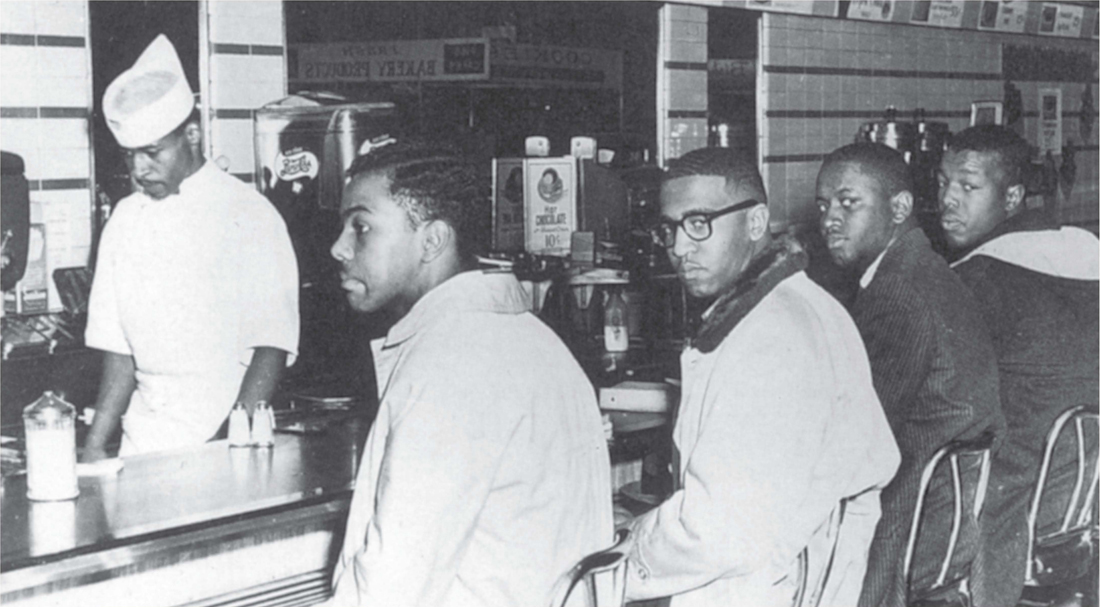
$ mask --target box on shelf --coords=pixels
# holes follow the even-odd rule
[[[576,231],[593,232],[597,240],[620,241],[626,234],[628,222],[628,203],[626,186],[614,170],[601,166],[593,160],[565,156],[549,158],[497,158],[493,160],[493,250],[503,252],[525,251],[536,254],[570,256],[572,235]]]
[[[520,158],[493,159],[492,169],[493,173],[493,221],[492,244],[494,250],[515,252],[524,250],[524,161]]]

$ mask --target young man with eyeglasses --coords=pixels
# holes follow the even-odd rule
[[[840,304],[805,276],[806,255],[792,238],[771,238],[766,194],[754,161],[725,148],[696,150],[673,162],[664,177],[661,192],[661,221],[652,234],[664,246],[686,290],[694,297],[716,299],[682,357],[682,398],[673,435],[679,456],[676,491],[661,505],[630,523],[634,537],[626,587],[629,600],[673,595],[672,605],[789,605],[804,578],[818,581],[831,560],[827,586],[818,590],[821,605],[856,605],[865,569],[867,550],[879,517],[879,494],[893,476],[900,460],[894,439],[873,388],[867,356],[854,324]]]

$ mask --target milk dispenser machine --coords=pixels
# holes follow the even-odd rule
[[[255,182],[260,191],[272,202],[285,220],[299,265],[301,329],[298,358],[286,381],[294,388],[297,379],[317,383],[345,383],[338,376],[343,368],[353,364],[347,353],[357,351],[353,332],[347,328],[354,324],[340,288],[339,267],[328,253],[340,230],[339,210],[346,173],[356,156],[396,136],[397,113],[393,103],[348,103],[342,99],[291,97],[264,106],[254,115]]]

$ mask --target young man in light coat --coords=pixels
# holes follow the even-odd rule
[[[377,148],[354,161],[341,206],[343,230],[330,252],[342,267],[342,285],[353,309],[386,312],[395,323],[384,337],[372,343],[380,401],[379,412],[364,447],[342,552],[335,573],[334,606],[519,606],[548,604],[555,581],[584,556],[612,543],[610,463],[593,387],[561,340],[529,311],[529,302],[514,275],[478,271],[475,256],[488,213],[487,200],[470,165],[439,145],[401,141]]]
[[[854,324],[840,304],[805,276],[806,255],[793,239],[771,239],[766,194],[753,161],[725,148],[697,150],[672,163],[662,182],[660,223],[653,235],[664,247],[690,296],[717,298],[682,357],[682,397],[673,437],[678,450],[677,489],[664,503],[629,524],[636,539],[629,557],[627,593],[629,600],[673,595],[673,606],[716,605],[789,606],[799,589],[799,554],[808,550],[809,592],[820,594],[822,606],[856,605],[866,566],[867,551],[879,516],[879,494],[898,468],[899,454],[872,384],[867,356]],[[814,588],[829,561],[828,585]]]

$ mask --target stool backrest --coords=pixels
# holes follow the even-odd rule
[[[949,569],[958,544],[965,516],[963,510],[964,503],[968,501],[972,504],[973,519],[978,520],[982,509],[988,484],[990,465],[990,454],[994,438],[993,433],[987,432],[975,439],[966,441],[952,441],[936,451],[925,466],[922,472],[916,506],[914,511],[904,559],[904,574],[907,588],[909,587],[913,558],[918,539],[924,506],[933,477],[939,464],[946,459],[950,468],[953,493],[952,525],[942,564],[934,583],[928,590],[939,588],[952,581],[948,579]],[[980,463],[980,470],[975,484],[964,483],[960,465],[960,459],[976,458]],[[965,499],[968,493],[972,495],[970,500]]]
[[[1051,535],[1062,535],[1081,529],[1087,529],[1092,523],[1093,506],[1100,483],[1100,464],[1087,456],[1085,426],[1092,425],[1100,434],[1100,416],[1082,405],[1068,408],[1056,418],[1047,436],[1043,458],[1028,514],[1028,547],[1026,581],[1034,581],[1035,571],[1034,555],[1036,542],[1045,538],[1038,537],[1038,519],[1056,446],[1066,426],[1072,423],[1076,442],[1076,477],[1072,493],[1067,503],[1060,528]],[[1086,473],[1091,467],[1091,475]]]
[[[799,577],[798,591],[793,602],[793,607],[816,607],[820,605],[827,586],[840,537],[840,529],[842,525],[847,501],[842,499],[830,514],[829,518],[822,526],[821,530],[827,543],[828,552],[822,551],[818,559],[811,558],[811,551],[809,546],[803,549],[798,558]]]
[[[627,555],[630,545],[630,533],[628,529],[617,530],[615,544],[610,548],[593,553],[581,559],[572,569],[561,576],[555,586],[552,596],[551,607],[582,604],[588,607],[623,607],[625,599]],[[577,586],[583,586],[585,603],[569,603]]]

